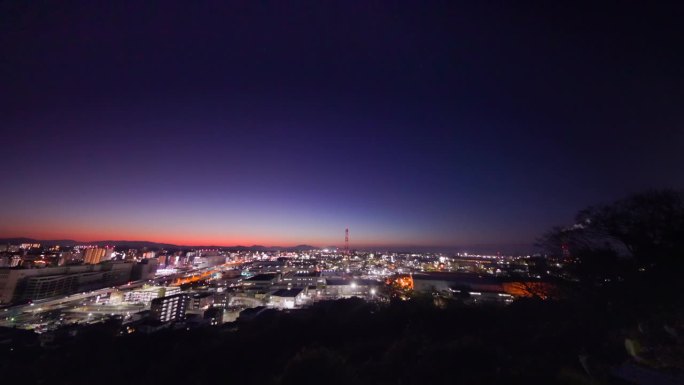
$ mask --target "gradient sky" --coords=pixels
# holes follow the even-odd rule
[[[551,225],[569,223],[577,209],[650,188],[684,188],[684,94],[683,13],[680,6],[642,2],[589,3],[525,2],[273,2],[98,2],[9,2],[0,3],[0,122],[2,150],[0,174],[0,235],[43,238],[148,240],[181,244],[341,245],[345,226],[350,228],[353,246],[422,245],[454,246],[485,245],[495,251],[529,244]]]

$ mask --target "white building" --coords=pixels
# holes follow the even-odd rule
[[[300,305],[304,302],[304,290],[299,288],[294,288],[292,289],[282,289],[278,290],[271,294],[269,304],[268,306],[283,309],[291,309],[296,307]]]
[[[154,299],[177,294],[181,292],[180,287],[172,286],[169,287],[155,286],[129,291],[124,294],[124,302],[133,303],[140,303],[149,304]]]

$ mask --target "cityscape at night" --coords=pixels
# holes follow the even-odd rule
[[[0,284],[0,384],[388,384],[541,384],[596,385],[684,384],[684,5],[676,2],[332,1],[0,1]]]

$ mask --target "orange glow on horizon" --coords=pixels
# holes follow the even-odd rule
[[[290,236],[259,237],[249,236],[214,237],[198,234],[155,232],[142,232],[129,230],[125,231],[93,231],[93,229],[73,228],[60,227],[57,231],[45,228],[16,228],[11,230],[0,227],[0,238],[30,238],[38,240],[72,240],[85,243],[110,240],[115,241],[149,242],[191,247],[202,246],[211,246],[226,247],[259,245],[269,247],[291,247],[304,244],[316,247],[334,247],[343,248],[344,232],[338,238],[328,237],[321,239],[294,239]],[[419,242],[410,243],[404,242],[394,242],[388,241],[362,241],[351,243],[350,250],[369,248],[400,247],[427,247],[432,246]]]

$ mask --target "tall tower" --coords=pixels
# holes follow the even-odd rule
[[[345,230],[345,239],[344,250],[344,254],[347,258],[349,255],[349,230],[347,227]]]

